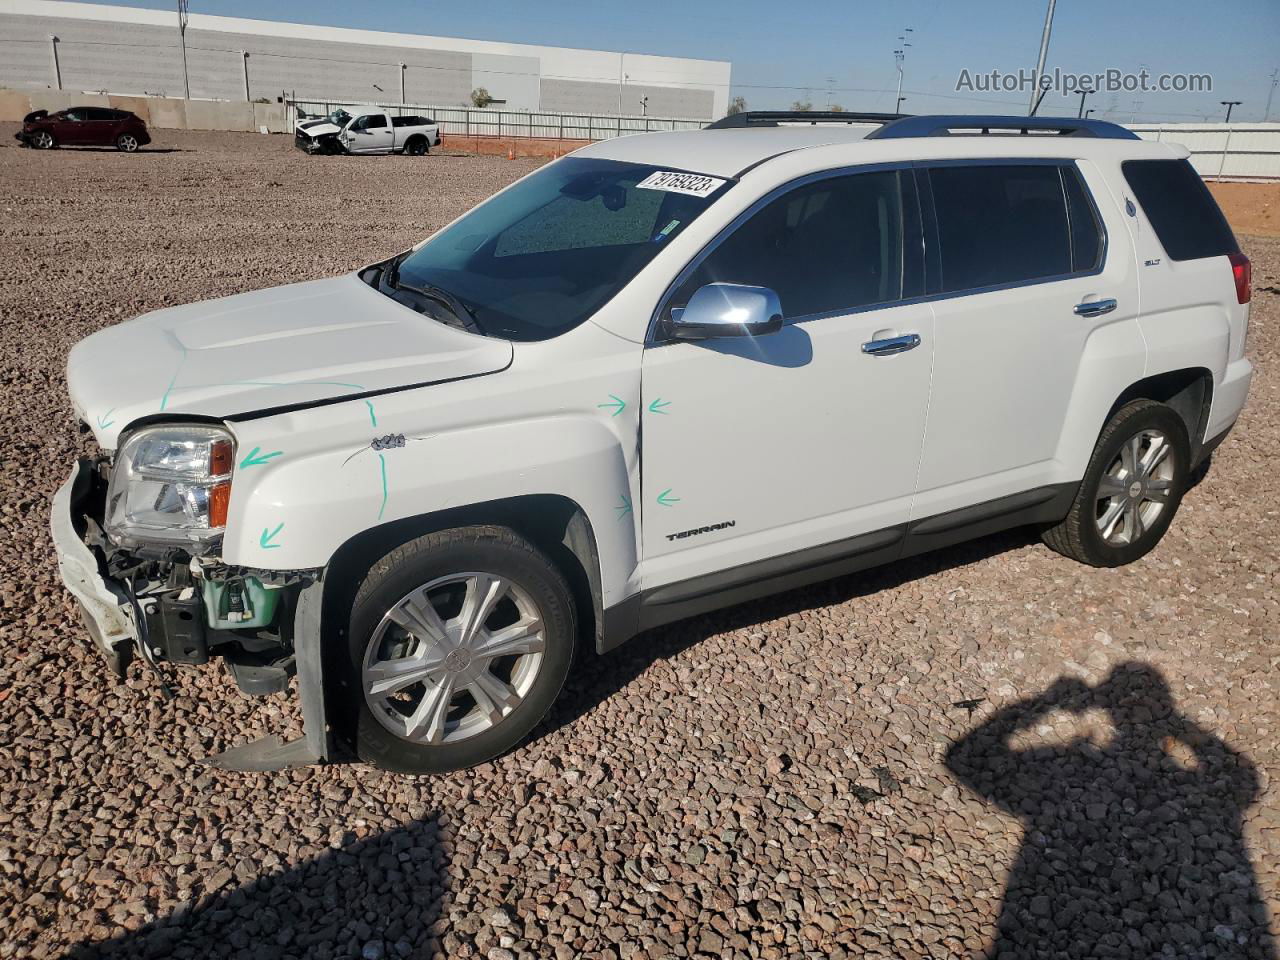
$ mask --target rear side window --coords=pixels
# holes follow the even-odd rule
[[[1123,173],[1170,260],[1180,261],[1238,253],[1239,247],[1227,222],[1200,176],[1187,160],[1131,160],[1122,163]]]
[[[899,171],[882,171],[823,179],[792,190],[767,204],[723,241],[695,270],[671,301],[676,305],[684,304],[702,286],[716,281],[771,287],[779,296],[785,317],[791,319],[901,300],[904,282],[904,222],[903,195]]]
[[[1047,164],[942,165],[929,171],[937,224],[942,292],[947,293],[1069,275],[1095,270],[1102,254],[1102,237],[1097,218],[1073,165]]]

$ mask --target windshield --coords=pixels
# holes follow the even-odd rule
[[[342,109],[336,109],[327,115],[326,119],[330,122],[338,126],[344,125],[351,117],[349,113]]]
[[[578,326],[603,306],[728,187],[723,179],[610,160],[571,157],[553,162],[474,210],[396,263],[391,283],[402,289],[430,290],[437,298],[444,292],[460,303],[478,330],[486,335],[524,341],[545,340]]]

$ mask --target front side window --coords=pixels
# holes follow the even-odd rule
[[[1101,252],[1101,240],[1092,210],[1077,180],[1074,185],[1077,194],[1070,205],[1076,210],[1078,235],[1074,237],[1064,170],[1077,177],[1073,168],[1056,164],[941,165],[928,171],[936,214],[938,253],[941,261],[941,292],[947,293],[1063,276],[1094,269]],[[1093,225],[1091,239],[1086,213]]]
[[[406,289],[445,291],[464,308],[482,334],[524,341],[549,339],[581,324],[617,294],[653,257],[729,188],[728,180],[672,171],[653,166],[600,159],[569,157],[544,167],[465,215],[387,271],[398,293]]]
[[[715,281],[769,287],[778,294],[785,317],[789,320],[895,301],[903,298],[903,194],[900,171],[889,170],[826,178],[796,188],[768,203],[718,245],[693,272],[670,301],[675,308],[684,305],[700,287]]]

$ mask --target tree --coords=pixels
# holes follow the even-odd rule
[[[733,115],[745,112],[747,109],[747,105],[744,96],[736,96],[730,99],[727,111],[727,115]]]
[[[813,107],[811,102],[807,101],[801,101],[797,100],[792,103],[791,110],[797,112],[807,112],[812,111]]]
[[[835,112],[837,113],[846,111],[842,105],[838,104],[832,104],[829,108],[830,112]]]
[[[494,100],[485,87],[477,87],[471,93],[471,99],[472,105],[478,108],[484,108],[490,105]]]

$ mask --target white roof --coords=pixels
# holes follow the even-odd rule
[[[780,155],[827,146],[856,146],[860,161],[865,150],[865,162],[891,162],[903,159],[935,159],[948,156],[967,157],[999,155],[1011,157],[1060,156],[1181,156],[1186,152],[1172,146],[1142,140],[1075,137],[999,135],[904,138],[866,140],[867,134],[878,128],[879,124],[782,125],[774,127],[745,127],[628,135],[594,143],[575,151],[574,156],[593,157],[658,166],[728,178],[740,175],[744,170]]]

